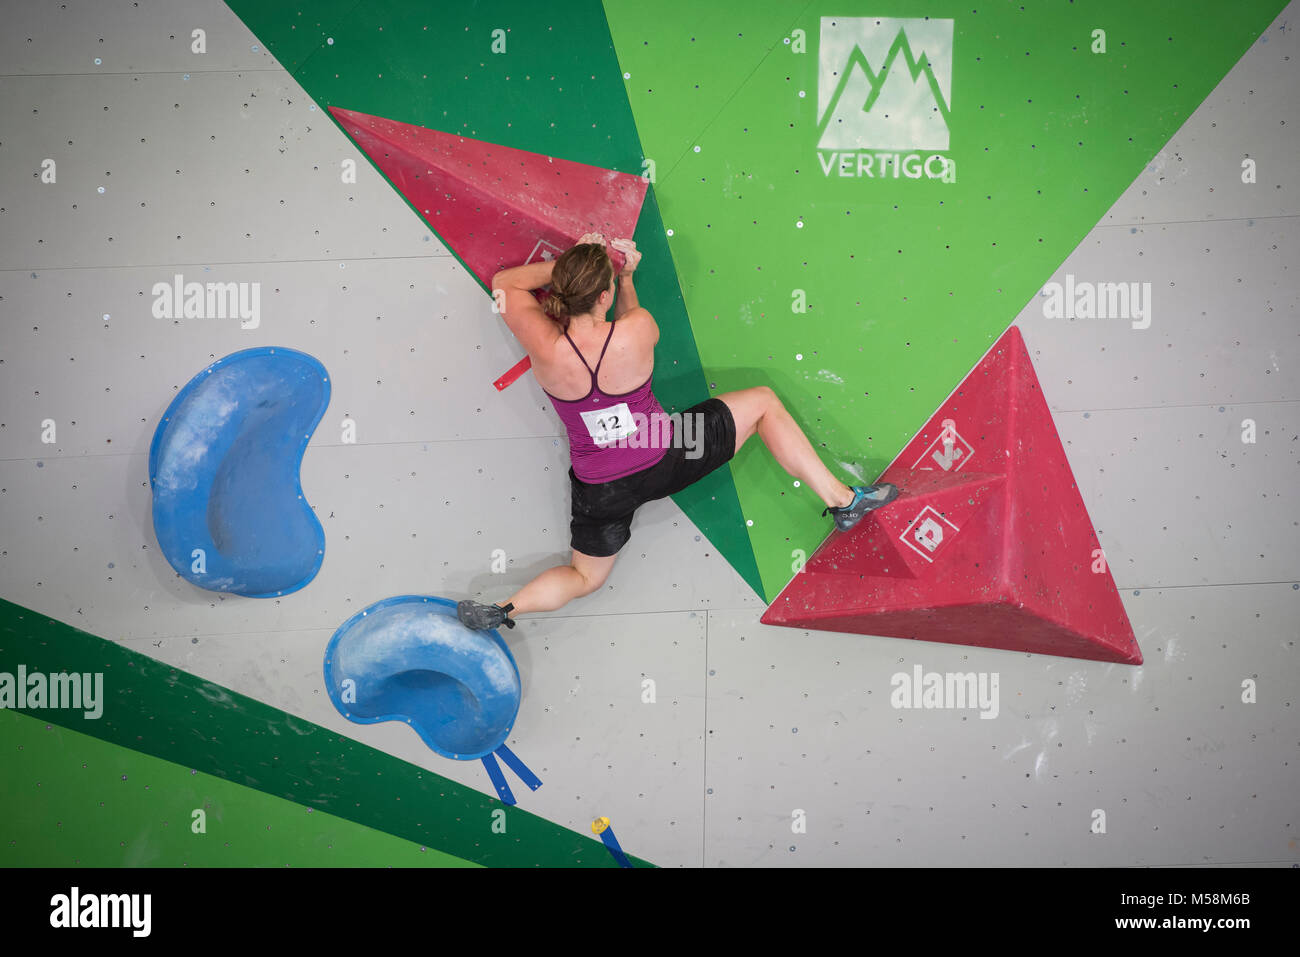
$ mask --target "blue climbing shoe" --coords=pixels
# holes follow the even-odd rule
[[[466,600],[457,603],[457,615],[460,621],[469,628],[475,630],[491,630],[503,624],[509,628],[515,628],[516,622],[508,617],[506,613],[514,609],[512,602],[502,607],[495,604],[483,604]]]
[[[888,483],[866,487],[856,486],[851,487],[855,494],[853,501],[846,507],[830,507],[824,510],[822,515],[832,514],[837,528],[842,531],[850,530],[865,514],[894,500],[899,495],[899,490],[895,485]]]

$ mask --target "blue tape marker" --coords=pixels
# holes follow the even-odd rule
[[[633,866],[628,859],[618,842],[611,827],[606,826],[601,832],[600,836],[603,842],[621,868],[632,868]]]
[[[481,760],[502,802],[512,806],[516,805],[516,801],[495,759],[491,753],[482,757]]]
[[[542,784],[540,779],[503,743],[494,751],[508,767],[533,791],[537,790]]]

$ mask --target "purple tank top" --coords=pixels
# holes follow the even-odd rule
[[[562,400],[546,392],[567,430],[574,474],[583,482],[591,484],[608,482],[640,471],[657,463],[670,447],[674,432],[673,425],[652,392],[653,373],[643,385],[629,393],[608,395],[598,388],[598,372],[617,323],[610,322],[610,330],[595,369],[589,366],[566,330],[565,337],[591,374],[591,391],[580,400]]]

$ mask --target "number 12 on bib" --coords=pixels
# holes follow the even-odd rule
[[[583,420],[594,443],[599,446],[606,446],[636,433],[637,427],[629,408],[625,402],[607,408],[580,412]]]

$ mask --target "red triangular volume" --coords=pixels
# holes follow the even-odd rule
[[[870,513],[848,532],[833,532],[762,616],[762,623],[860,634],[889,636],[1141,665],[1141,653],[1078,489],[1018,329],[1012,325],[880,478],[902,489],[895,502]]]
[[[608,239],[633,236],[648,184],[642,177],[493,144],[331,106],[332,115],[441,238],[485,285],[498,270],[553,257],[571,246],[587,231],[601,232]],[[609,250],[616,269],[622,267],[622,254]]]

